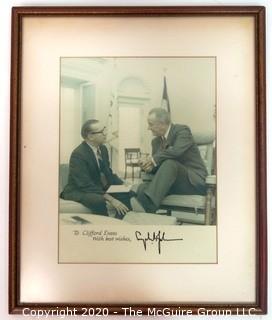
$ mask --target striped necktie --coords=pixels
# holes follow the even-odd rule
[[[104,190],[107,190],[109,186],[109,184],[107,180],[106,176],[104,172],[104,165],[101,152],[100,148],[98,146],[97,151],[97,157],[99,165],[100,173],[100,179],[102,186]]]
[[[101,151],[99,147],[97,149],[97,157],[100,170],[102,170],[103,166],[103,161]]]

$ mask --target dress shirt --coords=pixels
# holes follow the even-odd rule
[[[94,154],[99,168],[100,168],[98,157],[98,148],[92,145],[87,142],[88,145],[92,150]]]

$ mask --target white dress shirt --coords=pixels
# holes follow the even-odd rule
[[[164,136],[165,140],[167,140],[170,130],[171,126],[171,124],[170,124]]]

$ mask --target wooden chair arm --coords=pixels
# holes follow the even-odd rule
[[[206,183],[208,186],[212,186],[211,187],[216,185],[216,175],[208,175],[206,178]]]

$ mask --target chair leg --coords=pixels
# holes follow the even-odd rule
[[[211,225],[212,223],[212,207],[211,209],[212,203],[212,197],[213,193],[212,188],[208,187],[207,192],[206,200],[206,204],[205,221],[205,225]]]
[[[212,215],[211,224],[213,225],[217,225],[217,214],[216,207],[212,209],[212,212],[211,217]]]

